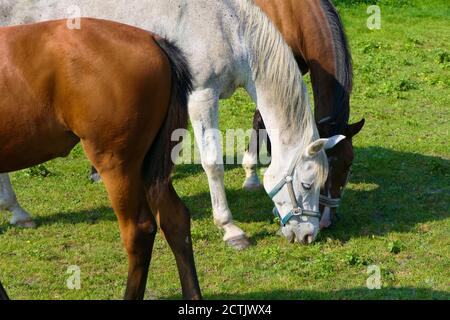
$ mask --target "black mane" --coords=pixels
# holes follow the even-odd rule
[[[337,80],[336,89],[336,94],[333,112],[329,119],[322,124],[332,125],[333,127],[331,134],[342,134],[345,128],[344,126],[348,124],[350,111],[350,96],[353,85],[353,68],[351,54],[342,21],[339,15],[330,0],[321,0],[321,5],[326,14],[333,37],[334,49],[336,57],[336,76]]]

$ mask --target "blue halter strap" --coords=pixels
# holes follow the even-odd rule
[[[281,225],[284,226],[295,216],[303,216],[321,218],[321,213],[318,211],[309,210],[305,210],[298,202],[296,198],[293,186],[293,175],[297,164],[302,155],[301,151],[291,164],[289,168],[288,173],[269,193],[269,195],[272,200],[286,185],[288,192],[293,208],[285,217],[281,217],[276,207],[274,207],[273,212],[274,216],[280,219]]]

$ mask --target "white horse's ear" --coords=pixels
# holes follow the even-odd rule
[[[313,157],[318,154],[322,149],[323,151],[328,141],[328,139],[319,139],[312,143],[306,148],[305,155],[308,157]]]
[[[326,140],[328,140],[326,144],[324,149],[327,150],[334,148],[338,143],[347,138],[345,137],[347,136],[340,135],[336,135],[328,139]]]
[[[341,135],[337,135],[327,139],[321,139],[317,140],[311,144],[307,147],[305,152],[306,156],[313,157],[323,150],[327,150],[331,149],[337,145],[340,142],[346,138],[345,136]]]

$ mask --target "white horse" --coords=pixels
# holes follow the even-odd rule
[[[336,144],[344,137],[338,136],[327,139],[319,139],[305,85],[292,53],[280,34],[262,11],[249,0],[229,0],[225,1],[207,0],[49,0],[2,0],[1,5],[0,25],[10,25],[70,17],[75,14],[118,21],[152,31],[175,41],[186,53],[194,75],[194,91],[190,98],[189,111],[202,161],[209,183],[215,224],[224,230],[224,241],[238,250],[250,245],[247,236],[233,221],[227,202],[224,185],[224,173],[222,149],[218,138],[212,129],[218,129],[218,100],[230,97],[238,87],[244,87],[257,104],[268,129],[268,133],[273,145],[272,161],[264,176],[264,187],[275,203],[275,211],[282,223],[282,233],[291,241],[310,243],[316,238],[319,230],[319,191],[327,176],[327,160],[323,150]]]

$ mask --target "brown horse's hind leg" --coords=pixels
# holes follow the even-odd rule
[[[170,182],[165,191],[161,192],[157,200],[149,197],[153,211],[158,214],[160,226],[170,247],[175,257],[180,277],[183,295],[184,299],[193,300],[197,300],[202,298],[198,281],[195,265],[191,238],[190,223],[190,215],[189,211],[178,196]]]
[[[147,200],[145,187],[143,182],[141,169],[142,165],[142,161],[122,161],[117,153],[117,158],[112,159],[108,158],[104,159],[102,155],[97,154],[94,147],[83,141],[83,145],[87,155],[93,164],[98,170],[101,175],[110,200],[119,222],[121,237],[128,254],[128,261],[129,265],[127,286],[124,298],[128,300],[135,299],[143,299],[147,280],[149,266],[151,258],[155,236],[157,231],[157,225],[154,216],[151,211]]]
[[[129,265],[127,286],[124,298],[128,300],[135,299],[143,299],[147,280],[149,266],[151,258],[157,227],[155,219],[149,207],[145,194],[145,190],[140,178],[140,169],[131,175],[124,173],[113,171],[108,171],[104,172],[100,171],[111,202],[119,221],[121,236],[128,254],[128,261]]]

